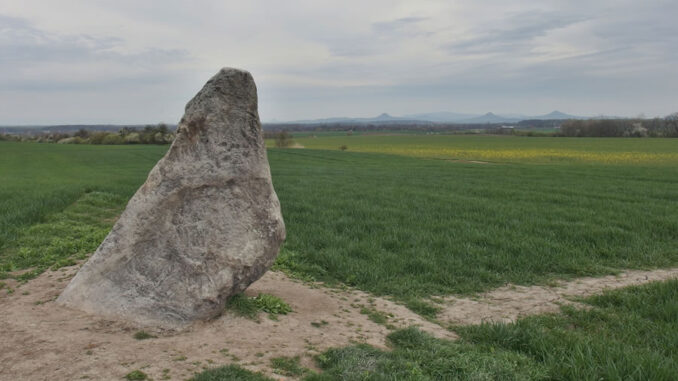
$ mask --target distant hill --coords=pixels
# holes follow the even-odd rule
[[[265,129],[281,130],[296,125],[303,129],[317,127],[321,128],[332,125],[347,126],[354,125],[359,128],[364,125],[389,126],[402,129],[411,126],[417,128],[424,126],[437,128],[447,125],[454,125],[458,127],[468,125],[466,128],[475,128],[471,125],[480,124],[516,124],[522,121],[554,121],[570,119],[589,119],[589,118],[567,114],[556,110],[544,115],[528,116],[517,114],[511,114],[501,115],[489,112],[483,115],[451,112],[436,112],[412,114],[400,116],[393,116],[387,113],[383,113],[375,117],[360,118],[338,117],[296,121],[264,123]],[[147,125],[132,124],[124,125],[100,124],[93,125],[81,124],[74,125],[30,126],[0,126],[0,133],[11,134],[73,133],[81,129],[92,131],[118,131],[123,128],[142,129]],[[175,130],[177,126],[173,124],[166,124],[170,130]],[[619,119],[616,117],[604,117],[611,119]]]
[[[587,118],[572,115],[560,112],[556,110],[544,115],[534,116],[527,118],[528,119],[551,120],[577,119],[585,119]]]
[[[448,123],[471,124],[517,123],[523,120],[555,120],[578,119],[586,119],[588,118],[563,113],[556,110],[544,115],[529,116],[518,114],[499,115],[491,112],[482,115],[451,112],[438,112],[411,114],[404,115],[399,117],[384,113],[376,117],[368,118],[358,118],[340,117],[284,122],[276,121],[275,124],[353,124],[376,123],[382,124],[397,123],[423,124],[430,123]]]
[[[431,123],[432,121],[417,119],[406,117],[395,117],[385,113],[383,113],[375,117],[369,118],[359,118],[337,117],[308,120],[304,120],[285,122],[279,122],[275,123],[290,124],[362,124],[377,123],[381,124],[400,123]]]
[[[498,123],[517,123],[522,119],[515,118],[511,118],[498,115],[491,112],[484,114],[484,115],[466,119],[457,122],[463,123],[467,123],[476,124],[474,123],[482,124],[493,123],[491,124]]]
[[[449,112],[433,112],[431,113],[424,113],[405,115],[402,117],[407,119],[416,120],[422,120],[434,122],[453,122],[471,118],[478,116],[474,114],[461,113]]]

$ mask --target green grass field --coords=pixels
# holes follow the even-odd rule
[[[510,282],[522,284],[545,282],[549,279],[610,273],[622,268],[661,267],[678,263],[678,167],[667,165],[666,158],[654,163],[613,164],[582,160],[558,161],[554,163],[510,162],[479,164],[385,154],[303,149],[270,149],[269,156],[275,186],[281,200],[289,235],[277,265],[294,273],[316,279],[341,282],[381,295],[391,295],[406,302],[433,295],[478,292]],[[110,227],[114,217],[167,148],[155,146],[85,146],[0,143],[0,191],[0,270],[13,271],[37,266],[39,270],[61,261],[68,264],[69,255],[91,252]],[[564,139],[567,149],[585,152],[638,152],[642,155],[670,154],[670,147],[678,148],[678,141],[667,139]],[[551,150],[559,138],[460,137],[452,143],[465,146],[468,152],[500,150]],[[346,137],[370,143],[381,137],[383,150],[389,152],[402,142],[392,143],[397,136]],[[425,136],[432,148],[440,145],[439,136]]]
[[[400,295],[410,292],[425,294],[478,291],[510,281],[521,283],[539,281],[553,275],[589,275],[608,271],[612,268],[663,265],[676,262],[677,192],[675,185],[678,175],[674,168],[656,167],[592,165],[542,165],[520,164],[483,165],[393,156],[332,151],[280,150],[270,154],[276,188],[279,192],[290,233],[282,260],[302,272],[329,276],[374,292]]]
[[[283,208],[289,236],[275,266],[302,278],[344,283],[375,294],[392,296],[423,315],[433,315],[426,297],[454,293],[471,293],[490,289],[510,282],[521,284],[543,283],[553,279],[613,273],[621,269],[675,266],[678,262],[678,139],[582,139],[475,136],[334,136],[296,138],[307,149],[269,149],[274,184]],[[566,308],[562,314],[525,318],[516,323],[456,328],[463,338],[460,343],[434,339],[412,328],[390,334],[391,352],[360,345],[329,350],[317,358],[323,374],[302,371],[308,380],[465,379],[493,380],[554,379],[562,380],[593,379],[669,380],[677,373],[678,282],[674,281],[612,292],[586,301],[593,309],[581,311]],[[106,235],[116,217],[167,147],[66,145],[0,142],[0,277],[28,279],[53,266],[66,265],[91,253]],[[195,380],[267,379],[232,365],[198,374]],[[299,371],[292,359],[283,359],[285,367]],[[344,143],[350,149],[342,152],[337,148]]]
[[[0,142],[0,277],[7,275],[2,272],[30,269],[35,270],[24,275],[29,277],[53,265],[71,263],[70,259],[80,257],[96,248],[110,229],[115,217],[121,212],[129,198],[145,179],[149,170],[164,153],[167,147],[155,146],[117,146],[65,145]]]

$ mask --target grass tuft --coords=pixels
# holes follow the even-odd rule
[[[191,378],[190,381],[224,381],[228,380],[241,381],[273,381],[269,378],[260,373],[251,372],[236,365],[228,365],[221,367],[207,370],[200,373]]]
[[[280,298],[270,294],[260,293],[258,296],[250,298],[241,293],[233,296],[227,301],[226,308],[240,316],[255,320],[257,319],[260,312],[267,312],[270,319],[277,320],[277,315],[285,315],[293,310],[290,306]]]
[[[441,308],[430,303],[417,298],[409,298],[405,304],[407,308],[416,313],[430,320],[436,319],[438,313],[440,312]]]
[[[273,295],[264,293],[260,293],[257,297],[254,298],[254,302],[261,311],[269,313],[271,315],[285,315],[293,311],[290,306],[280,298]]]
[[[125,379],[132,381],[139,380],[147,380],[148,378],[147,374],[139,370],[135,370],[125,375]]]
[[[253,320],[257,318],[259,313],[259,308],[253,300],[253,298],[248,298],[243,293],[234,295],[227,301],[226,305],[226,309],[233,312],[237,315],[248,318]]]
[[[149,339],[156,338],[158,337],[142,330],[141,331],[137,331],[133,336],[136,340],[144,340]]]
[[[276,373],[285,376],[294,376],[298,377],[310,371],[300,365],[300,359],[298,355],[294,357],[283,357],[271,358],[270,362],[272,367]]]
[[[585,310],[563,307],[563,313],[523,318],[512,324],[485,324],[478,326],[459,327],[457,331],[465,341],[479,346],[511,351],[528,356],[546,367],[550,378],[568,380],[594,379],[663,380],[675,380],[678,368],[678,279],[612,291],[583,300],[593,309]]]
[[[371,307],[362,307],[360,311],[361,314],[367,315],[368,319],[372,321],[377,324],[386,325],[388,321],[388,316],[383,312]]]
[[[329,322],[325,321],[326,320],[322,320],[318,322],[316,321],[310,323],[312,327],[319,328],[329,325]]]

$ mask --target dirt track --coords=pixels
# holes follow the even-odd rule
[[[496,289],[474,298],[445,297],[446,305],[438,319],[447,323],[459,325],[479,324],[486,321],[501,322],[507,322],[514,321],[521,316],[538,314],[558,311],[562,304],[579,305],[571,299],[603,293],[606,289],[613,289],[669,279],[678,277],[678,268],[647,271],[630,270],[616,276],[594,277],[581,278],[567,282],[559,282],[557,286],[518,286],[510,285]]]

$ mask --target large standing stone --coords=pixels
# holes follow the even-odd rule
[[[107,237],[58,298],[60,303],[100,315],[119,317],[139,323],[173,327],[184,325],[193,321],[212,318],[220,314],[228,297],[242,291],[270,268],[285,237],[285,230],[278,200],[273,188],[257,108],[256,86],[251,75],[245,71],[225,68],[209,80],[202,89],[188,104],[178,127],[176,139],[166,154],[151,171],[146,181],[133,197]]]

